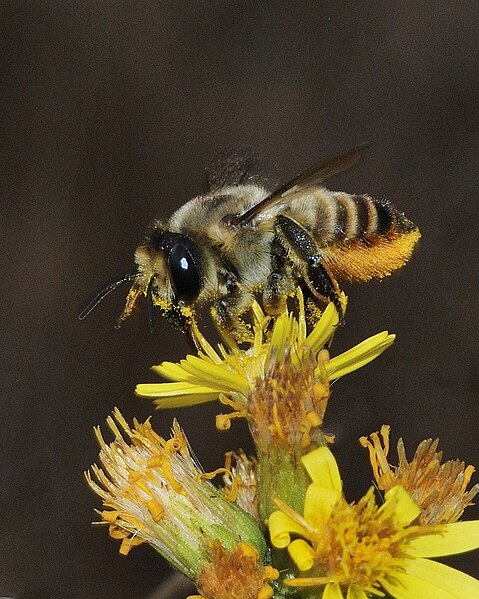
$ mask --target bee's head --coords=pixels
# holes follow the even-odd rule
[[[155,287],[158,287],[158,299],[166,299],[177,305],[189,305],[196,301],[203,285],[202,260],[199,248],[188,236],[156,228],[147,238],[145,244],[138,249],[135,257],[140,271],[145,265],[144,260],[146,256],[152,281],[152,293],[155,293]],[[158,277],[158,284],[153,280]],[[161,288],[166,285],[166,289]]]
[[[136,270],[116,277],[101,289],[88,303],[80,313],[80,319],[85,318],[105,296],[124,282],[134,281],[127,296],[125,307],[119,319],[119,324],[131,314],[136,305],[138,298],[142,295],[147,297],[151,324],[153,321],[154,309],[159,308],[160,313],[176,328],[180,330],[189,338],[192,313],[191,305],[196,301],[203,285],[202,261],[199,247],[187,236],[165,230],[157,222],[135,253]]]
[[[193,314],[191,306],[196,300],[201,291],[203,284],[202,260],[199,248],[190,238],[184,235],[165,230],[161,225],[155,223],[143,244],[138,247],[135,253],[138,274],[128,294],[124,310],[120,317],[120,322],[130,315],[141,295],[146,296],[148,303],[150,325],[152,329],[156,310],[173,326],[184,333],[191,342],[191,321]]]

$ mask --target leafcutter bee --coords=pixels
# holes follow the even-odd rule
[[[313,167],[273,191],[268,190],[260,180],[250,155],[226,154],[208,175],[208,191],[192,199],[181,207],[167,220],[153,220],[143,241],[135,251],[135,269],[115,278],[101,289],[79,314],[84,319],[103,298],[122,283],[132,283],[120,321],[130,315],[141,295],[147,298],[151,313],[156,309],[175,327],[192,340],[192,318],[197,306],[208,305],[217,327],[229,332],[240,341],[245,339],[246,326],[241,317],[251,306],[256,294],[261,294],[265,313],[276,316],[284,309],[287,299],[299,285],[310,305],[320,306],[326,302],[333,302],[343,323],[343,315],[337,280],[362,282],[387,276],[407,262],[420,236],[419,229],[389,202],[367,196],[327,190],[322,184],[326,179],[353,166],[359,160],[362,146],[358,146]]]

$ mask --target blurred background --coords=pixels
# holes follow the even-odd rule
[[[398,334],[396,345],[370,366],[335,384],[326,427],[337,436],[336,450],[350,499],[360,497],[371,479],[366,452],[358,446],[358,437],[390,422],[394,442],[403,435],[410,456],[421,439],[439,436],[445,456],[478,465],[478,221],[477,179],[479,170],[478,35],[477,2],[263,2],[39,1],[3,0],[0,9],[0,178],[2,210],[2,347],[0,465],[0,596],[46,599],[112,599],[169,597],[168,568],[151,548],[142,546],[123,559],[105,530],[89,526],[100,503],[84,483],[83,472],[98,456],[92,430],[118,405],[127,417],[147,418],[154,411],[147,401],[133,397],[134,384],[156,380],[148,367],[164,359],[177,360],[188,350],[183,338],[161,321],[155,334],[150,336],[144,304],[118,331],[113,327],[124,302],[126,287],[110,296],[83,323],[77,320],[78,307],[103,281],[132,267],[134,250],[153,216],[166,216],[202,189],[205,165],[219,150],[250,145],[274,164],[281,183],[315,162],[363,141],[372,142],[358,166],[329,182],[329,187],[390,199],[422,228],[423,239],[408,267],[381,283],[344,287],[350,298],[346,327],[338,333],[333,350],[338,352],[385,328]],[[222,465],[224,451],[240,446],[251,449],[246,428],[237,423],[229,433],[216,433],[214,426],[215,405],[180,411],[177,415],[206,470]],[[477,553],[447,561],[479,577]],[[173,413],[154,413],[153,422],[158,431],[168,435]],[[466,511],[467,518],[479,518],[477,506]]]

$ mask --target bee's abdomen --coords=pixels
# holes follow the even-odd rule
[[[336,206],[335,241],[371,240],[376,236],[383,236],[393,231],[401,233],[411,229],[415,226],[395,209],[391,202],[376,200],[367,195],[352,195],[338,192],[332,194],[331,200]]]
[[[332,192],[327,199],[329,217],[327,221],[328,229],[327,233],[318,219],[318,240],[322,248],[323,259],[335,276],[352,281],[364,281],[374,278],[382,278],[405,264],[408,260],[420,236],[419,229],[389,202],[374,199],[366,195],[352,195],[340,192]],[[334,211],[335,206],[335,220],[330,216]],[[330,229],[334,222],[334,231]]]

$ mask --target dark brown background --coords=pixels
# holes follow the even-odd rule
[[[83,324],[76,319],[77,307],[102,281],[131,267],[133,251],[151,217],[168,214],[200,190],[204,165],[217,151],[230,146],[253,146],[276,164],[282,181],[317,160],[367,139],[373,143],[358,167],[332,181],[331,186],[391,199],[422,227],[423,240],[408,268],[385,282],[349,288],[348,326],[337,335],[336,352],[384,328],[398,333],[397,345],[375,363],[335,385],[327,427],[337,434],[337,451],[351,499],[366,490],[370,477],[365,454],[356,438],[391,422],[394,436],[404,435],[409,452],[426,436],[439,436],[446,455],[478,464],[478,200],[478,19],[476,2],[286,2],[28,1],[3,1],[0,7],[2,262],[2,378],[0,456],[0,594],[24,598],[118,599],[150,596],[169,570],[152,550],[143,546],[122,559],[104,530],[89,526],[99,502],[88,490],[81,474],[97,457],[92,431],[117,404],[127,416],[148,417],[151,405],[132,396],[135,383],[154,380],[148,366],[163,359],[178,359],[186,348],[180,336],[161,322],[157,335],[150,337],[143,308],[119,332],[113,328],[127,289],[106,300]],[[219,466],[225,449],[249,445],[244,426],[222,435],[214,432],[214,406],[183,411],[179,417],[206,469]],[[479,577],[477,555],[451,561]],[[154,413],[154,425],[166,435],[173,414]],[[479,509],[471,508],[467,517],[479,517]]]

